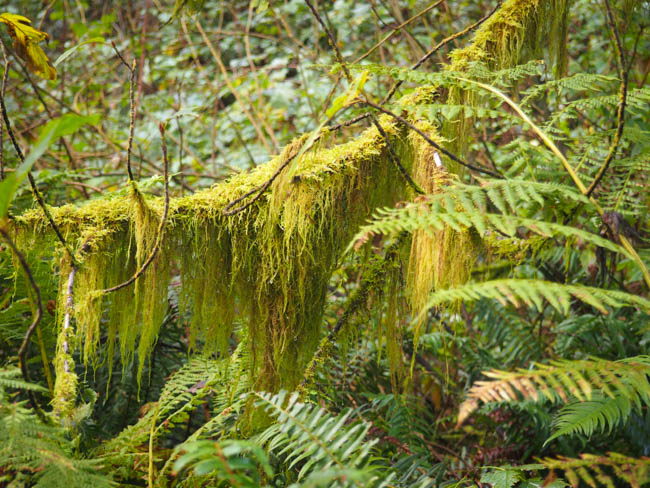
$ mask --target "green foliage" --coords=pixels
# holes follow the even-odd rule
[[[31,79],[12,53],[5,100],[15,134],[57,225],[78,260],[70,308],[66,283],[73,266],[21,178],[26,174],[7,143],[2,149],[0,208],[10,217],[3,223],[25,255],[42,292],[45,315],[26,345],[26,369],[38,385],[19,380],[15,366],[0,374],[0,435],[10,448],[0,449],[1,486],[150,486],[154,487],[261,486],[531,487],[576,485],[647,486],[650,428],[648,250],[648,37],[640,19],[648,18],[647,2],[610,1],[612,20],[600,4],[584,0],[508,0],[469,34],[445,45],[417,69],[408,69],[437,42],[473,23],[496,5],[459,0],[430,7],[414,0],[382,2],[313,2],[318,19],[304,1],[177,1],[173,3],[119,2],[98,8],[93,2],[27,2],[19,7],[50,33],[63,79],[59,84]],[[0,252],[0,363],[14,365],[35,303],[13,257],[4,246]],[[395,80],[400,82],[394,101],[381,104],[426,135],[434,144],[386,112],[377,118],[387,136],[371,126],[372,118],[345,122],[365,110],[363,100],[383,100]],[[625,125],[619,141],[615,116],[621,90],[612,25],[617,28],[629,81]],[[159,226],[163,210],[159,121],[166,125],[171,199],[165,227]],[[136,283],[113,294],[100,292],[131,277],[162,239],[163,247]],[[353,83],[344,83],[329,35],[352,70],[360,73]],[[69,408],[65,429],[49,424],[49,399],[57,412],[63,401]],[[125,183],[131,114],[135,120],[130,169],[138,180]],[[609,154],[616,154],[592,195],[584,195]],[[415,196],[404,181],[407,174],[427,194]],[[52,361],[57,366],[55,395],[49,375]],[[131,73],[137,112],[128,103]]]
[[[64,429],[58,426],[43,423],[23,401],[16,401],[14,393],[10,393],[8,389],[27,389],[38,392],[46,391],[43,387],[25,382],[19,379],[20,372],[15,369],[0,371],[0,433],[3,443],[0,447],[0,482],[9,487],[30,486],[60,488],[67,487],[71,488],[92,486],[101,487],[117,486],[108,475],[102,473],[103,466],[98,460],[81,458],[76,451],[74,440],[69,439]]]
[[[589,437],[597,430],[611,430],[629,417],[633,409],[639,411],[650,404],[650,384],[648,377],[650,370],[650,358],[646,356],[638,356],[614,362],[595,359],[579,361],[557,361],[547,365],[537,365],[537,369],[532,371],[520,370],[515,373],[500,371],[491,371],[483,373],[494,380],[477,382],[470,390],[467,400],[461,405],[458,422],[462,423],[478,406],[479,400],[484,402],[499,401],[517,401],[521,398],[539,401],[544,398],[550,401],[576,399],[561,410],[554,422],[555,431],[546,443],[562,435],[581,433]]]
[[[323,409],[301,403],[297,394],[288,395],[285,391],[275,395],[254,392],[254,397],[259,403],[276,422],[256,438],[261,445],[265,445],[270,452],[281,458],[288,468],[296,468],[299,486],[385,486],[391,478],[381,473],[380,465],[374,463],[370,455],[374,442],[365,441],[370,426],[366,423],[350,423],[351,411],[337,416],[330,415]]]
[[[227,440],[217,443],[210,441],[204,440],[185,444],[185,454],[178,459],[174,466],[174,470],[179,471],[184,468],[192,466],[193,472],[196,476],[209,476],[218,482],[225,483],[229,486],[234,486],[254,488],[262,486],[260,472],[262,472],[268,477],[272,476],[272,470],[267,456],[263,449],[257,444],[249,441]]]

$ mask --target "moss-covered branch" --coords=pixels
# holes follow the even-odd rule
[[[130,278],[155,248],[164,206],[163,199],[132,194],[92,201],[78,207],[70,205],[51,209],[52,218],[69,243],[89,246],[78,269],[74,287],[76,328],[85,361],[100,362],[96,353],[101,327],[107,328],[109,362],[118,340],[124,362],[131,360],[137,350],[141,372],[167,310],[167,293],[172,269],[180,268],[182,308],[191,311],[191,343],[193,347],[201,340],[207,350],[228,354],[234,323],[246,325],[251,351],[249,368],[255,372],[256,388],[273,390],[296,387],[319,342],[327,284],[354,232],[375,208],[408,198],[413,194],[388,158],[389,144],[420,187],[430,192],[445,181],[437,169],[440,156],[420,135],[439,145],[445,143],[429,122],[411,119],[406,127],[385,114],[378,118],[386,138],[373,126],[345,144],[326,147],[327,137],[297,159],[291,176],[278,171],[308,139],[308,134],[295,140],[270,162],[191,196],[170,199],[164,241],[145,274],[136,281],[134,289],[121,289],[107,296],[97,291]],[[483,61],[496,68],[511,66],[538,47],[547,34],[557,31],[557,12],[563,12],[566,0],[509,0],[477,30],[471,46],[453,53],[451,69],[460,70],[471,61]],[[445,286],[467,277],[473,253],[464,251],[474,243],[471,236],[450,231],[436,239],[416,235],[412,249],[410,287],[414,305],[434,286]],[[29,245],[51,247],[51,227],[41,209],[35,209],[16,219],[21,240]],[[270,182],[270,186],[253,204],[230,216],[222,212],[230,203]],[[432,102],[437,95],[436,87],[421,88],[399,101],[403,107]],[[450,159],[443,166],[454,169]],[[421,134],[410,131],[416,126]]]

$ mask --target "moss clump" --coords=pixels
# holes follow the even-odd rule
[[[105,296],[100,291],[128,279],[152,251],[164,200],[142,196],[135,187],[126,195],[90,202],[80,207],[68,206],[52,209],[52,216],[70,243],[90,247],[81,264],[75,286],[74,314],[85,361],[95,364],[101,327],[107,327],[109,362],[117,340],[124,363],[132,360],[137,347],[140,373],[154,343],[167,308],[167,297],[172,266],[181,269],[181,291],[183,307],[192,311],[190,342],[194,345],[203,340],[209,350],[227,355],[234,322],[242,323],[249,341],[249,372],[257,381],[256,388],[272,390],[295,387],[319,340],[323,306],[329,278],[355,228],[377,207],[388,205],[409,196],[401,177],[386,157],[386,143],[374,127],[347,144],[311,150],[294,163],[291,173],[279,178],[254,204],[237,214],[225,217],[221,212],[231,201],[264,184],[302,145],[307,137],[299,138],[268,163],[199,193],[170,201],[164,244],[150,267],[134,286]],[[472,61],[482,61],[495,68],[515,65],[527,51],[534,52],[550,27],[558,40],[563,27],[557,22],[549,27],[550,9],[565,8],[567,0],[509,0],[477,32],[470,47],[453,53],[451,69],[460,71]],[[474,238],[470,233],[447,230],[431,235],[423,233],[414,236],[408,275],[412,306],[418,308],[431,290],[466,281],[473,259]],[[409,135],[385,116],[379,119],[404,164],[421,186],[431,192],[450,181],[451,176],[431,165],[433,151],[418,135]],[[19,226],[46,241],[51,232],[41,210],[32,210],[16,220]],[[397,332],[394,310],[390,309],[385,332],[390,338],[389,356],[396,356]],[[431,100],[435,90],[427,88],[401,100],[404,108]],[[455,144],[465,139],[464,118],[448,127],[447,138]],[[430,136],[442,142],[433,129],[420,122]],[[450,93],[449,101],[462,94]],[[455,170],[447,160],[447,170]]]
[[[471,44],[464,48],[455,50],[450,54],[451,62],[447,69],[454,71],[468,71],[472,63],[480,62],[493,70],[510,68],[530,59],[543,57],[546,52],[553,58],[558,76],[566,73],[567,57],[566,46],[567,26],[567,16],[570,0],[506,0],[494,15],[484,22],[477,30]],[[463,156],[474,122],[473,118],[465,117],[462,112],[457,118],[447,123],[443,133],[451,142],[448,147],[455,153]],[[449,91],[448,104],[475,106],[481,101],[476,93],[454,88]]]

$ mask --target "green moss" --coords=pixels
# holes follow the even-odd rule
[[[102,329],[106,327],[108,362],[118,342],[124,367],[138,353],[140,374],[157,337],[166,311],[171,268],[180,268],[182,308],[191,312],[190,340],[192,347],[204,342],[207,351],[228,355],[234,323],[242,323],[249,345],[247,370],[258,380],[254,388],[272,390],[296,387],[320,339],[322,316],[328,281],[355,229],[379,206],[392,205],[411,196],[400,175],[386,157],[385,141],[373,126],[348,143],[327,148],[320,146],[307,152],[252,205],[238,214],[226,217],[221,212],[231,201],[264,184],[289,157],[297,152],[307,137],[298,138],[268,163],[191,196],[171,199],[163,245],[148,270],[133,286],[105,296],[100,291],[127,280],[153,251],[164,199],[143,196],[134,185],[126,195],[52,209],[52,216],[70,243],[88,248],[80,257],[81,264],[75,284],[76,337],[83,348],[83,360],[95,366],[100,359],[97,350]],[[562,8],[567,0],[509,0],[477,32],[471,47],[454,52],[451,69],[460,70],[470,61],[483,61],[494,67],[511,66],[542,43],[542,32],[548,32],[549,9]],[[432,290],[466,281],[474,258],[475,240],[471,233],[446,230],[431,235],[422,232],[414,236],[408,276],[411,305],[417,309]],[[416,134],[409,134],[385,115],[379,118],[401,160],[421,186],[432,192],[453,178],[432,166],[433,150]],[[387,292],[390,305],[382,327],[391,364],[399,364],[399,336],[396,299],[397,278],[392,278]],[[50,228],[40,209],[31,210],[16,221],[35,240],[52,242]],[[403,107],[425,103],[435,96],[434,88],[422,89],[402,100]],[[463,118],[449,128],[446,136],[455,143],[464,138]],[[62,374],[60,401],[67,403],[72,380]],[[432,138],[444,143],[431,126],[417,121]],[[446,159],[447,170],[457,170]],[[556,23],[557,37],[564,27]],[[394,379],[401,373],[392,368]]]
[[[566,73],[567,57],[566,47],[567,25],[567,16],[570,0],[506,0],[498,11],[478,28],[470,45],[453,51],[450,56],[452,61],[447,69],[454,71],[467,71],[471,63],[480,62],[486,64],[492,71],[513,67],[530,59],[543,57],[545,53],[554,61],[558,75]],[[451,142],[449,147],[455,154],[464,155],[474,122],[472,118],[464,117],[462,112],[459,117],[447,124],[443,132]],[[449,104],[476,106],[481,99],[473,92],[466,92],[458,88],[450,90],[448,98]]]

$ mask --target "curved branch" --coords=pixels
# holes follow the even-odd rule
[[[464,161],[435,142],[421,130],[402,117],[368,100],[360,100],[358,103],[367,105],[379,111],[392,117],[399,122],[418,134],[430,145],[447,156],[454,161],[469,169],[489,175],[496,178],[503,179],[502,175],[480,167],[472,165]]]
[[[38,204],[43,211],[58,239],[61,243],[69,256],[73,265],[78,265],[73,253],[59,229],[46,205],[42,195],[38,189],[35,181],[31,172],[32,171],[28,171],[28,178],[34,196]],[[24,156],[18,144],[9,119],[4,98],[4,89],[0,89],[0,107],[5,125],[11,141],[21,163],[24,163]],[[5,62],[5,74],[8,69],[9,62],[6,53],[3,41],[0,38],[0,46]]]
[[[43,311],[40,289],[36,283],[30,268],[23,254],[19,251],[8,232],[4,228],[0,227],[0,233],[4,238],[18,259],[28,279],[29,283],[33,290],[36,300],[36,311],[33,315],[32,322],[28,328],[18,352],[19,362],[20,367],[23,377],[26,382],[30,382],[26,361],[26,356],[28,344],[42,317]],[[27,391],[32,406],[38,415],[43,419],[44,416],[36,401],[32,390]]]
[[[625,68],[625,63],[620,35],[613,16],[608,0],[604,0],[606,6],[608,23],[613,32],[615,41],[614,46],[618,59],[619,74],[621,81],[619,91],[620,96],[617,114],[617,129],[606,158],[588,189],[585,195],[589,197],[597,187],[602,179],[615,155],[623,132],[628,83],[628,74]]]
[[[163,156],[164,166],[164,207],[163,212],[157,232],[154,248],[147,259],[131,278],[124,282],[112,287],[100,291],[100,293],[105,294],[117,291],[130,285],[136,281],[146,270],[153,261],[159,251],[163,240],[164,228],[168,214],[170,197],[169,198],[168,167],[168,162],[167,149],[165,141],[165,130],[163,124],[159,122],[159,129],[161,136]]]

